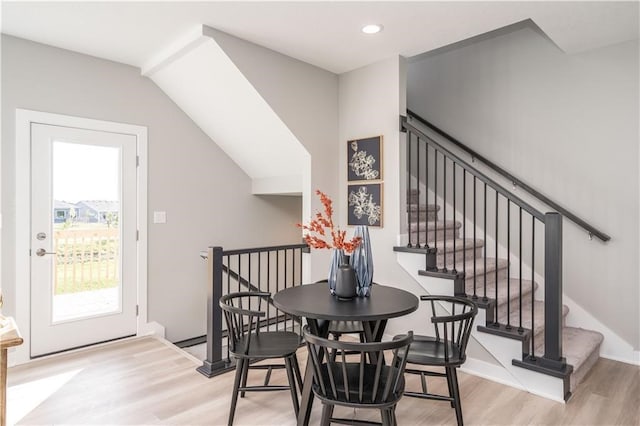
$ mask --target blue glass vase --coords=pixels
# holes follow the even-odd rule
[[[373,260],[372,256],[371,245],[368,228],[366,225],[360,225],[355,227],[354,236],[361,238],[361,242],[351,255],[351,264],[355,271],[357,279],[357,295],[361,297],[366,297],[370,296],[373,279]]]

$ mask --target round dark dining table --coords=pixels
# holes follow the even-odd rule
[[[418,310],[419,299],[411,293],[397,288],[373,284],[370,297],[356,297],[350,300],[340,300],[329,293],[329,288],[327,282],[321,282],[288,288],[280,291],[273,296],[273,303],[275,307],[288,314],[306,318],[311,333],[325,338],[328,334],[328,326],[330,321],[362,321],[366,341],[381,341],[388,319],[402,316]],[[302,393],[302,398],[297,425],[308,425],[313,401],[313,394],[311,388],[313,377],[313,370],[309,364],[310,356],[307,363]]]

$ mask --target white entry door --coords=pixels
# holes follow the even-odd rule
[[[31,123],[31,350],[31,358],[47,354],[136,334],[137,255],[137,220],[136,137],[132,135],[68,127]]]

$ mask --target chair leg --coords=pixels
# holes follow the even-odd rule
[[[397,426],[398,422],[397,424],[396,410],[396,406],[394,406],[392,410],[392,422],[393,426]]]
[[[303,388],[303,383],[300,369],[296,354],[294,353],[292,357],[292,363],[298,386],[298,390],[299,389],[301,393]]]
[[[292,357],[285,357],[285,366],[288,378],[290,390],[291,395],[295,414],[297,418],[299,411],[299,404],[296,387],[296,381],[293,370],[292,361]]]
[[[457,372],[455,367],[451,367],[446,370],[450,370],[451,380],[454,397],[456,417],[458,426],[463,426],[463,419],[461,405],[461,401],[459,389],[457,376]]]
[[[382,426],[392,426],[393,424],[393,416],[390,409],[381,409],[381,414]]]
[[[237,402],[238,395],[238,391],[243,372],[244,364],[247,361],[243,358],[238,358],[236,362],[236,370],[235,374],[234,385],[230,407],[230,410],[228,422],[228,426],[232,426]]]
[[[323,403],[322,415],[321,422],[321,426],[330,426],[333,413],[334,406],[332,405]]]
[[[243,367],[241,385],[242,388],[246,387],[248,374],[249,366],[250,363],[246,359],[243,365]],[[240,395],[241,399],[245,397],[245,391],[241,391]]]
[[[454,398],[454,393],[452,383],[452,375],[449,370],[449,368],[446,368],[446,376],[449,393],[450,398]],[[456,401],[452,400],[450,402],[451,408],[455,408],[455,402]]]

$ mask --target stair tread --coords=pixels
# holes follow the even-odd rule
[[[486,282],[486,297],[494,299],[498,287],[498,322],[507,325],[507,303],[511,306],[509,313],[509,322],[514,329],[518,328],[520,316],[522,318],[522,327],[531,330],[535,345],[534,354],[541,357],[544,353],[544,301],[533,300],[533,304],[535,312],[534,323],[531,322],[532,298],[539,284],[530,280],[515,278],[499,278],[497,283]],[[598,351],[604,337],[600,332],[580,328],[564,326],[563,331],[563,355],[573,368],[571,383],[572,391],[586,373],[591,369],[598,356]],[[475,259],[476,265],[475,272],[473,266],[474,259],[470,258],[463,263],[456,255],[455,269],[459,272],[466,271],[465,290],[470,297],[473,293],[473,277],[476,276],[476,294],[480,297],[485,296],[485,285],[483,281],[485,260],[481,255]],[[456,220],[424,220],[424,216],[420,215],[420,220],[410,222],[408,228],[409,233],[414,235],[428,231],[433,239],[438,238],[432,233],[461,229],[462,223]],[[410,202],[417,201],[418,189],[409,192],[416,197],[407,203],[407,211],[411,214],[440,212],[441,205]],[[484,241],[480,239],[466,238],[455,238],[455,253],[484,247]],[[508,267],[508,259],[486,257],[486,274]],[[442,234],[450,238],[437,241],[437,255],[442,256],[446,248],[447,254],[454,252],[454,240],[450,235]],[[518,311],[519,289],[522,282],[522,314]],[[569,308],[563,304],[562,309],[563,321],[569,313]],[[428,241],[429,248],[436,248],[436,241]],[[506,287],[511,288],[508,295]],[[450,271],[453,265],[447,265]]]
[[[600,333],[595,331],[572,327],[563,327],[563,355],[566,359],[567,364],[572,365],[574,369],[574,374],[584,363],[589,357],[593,351],[597,349],[605,337]],[[544,340],[540,339],[536,344],[535,351],[536,356],[542,356],[544,353]]]
[[[473,259],[467,260],[464,264],[460,261],[456,262],[456,271],[461,272],[466,271],[466,277],[467,281],[475,276],[484,274],[484,257],[476,257],[476,263],[475,274],[474,273],[473,263]],[[495,271],[496,262],[496,258],[488,257],[486,258],[487,268],[487,273]],[[502,269],[506,268],[508,264],[508,260],[501,258],[497,258],[497,265],[498,269]],[[448,269],[452,269],[452,265],[447,265]],[[475,280],[478,282],[478,279]]]
[[[520,282],[519,278],[512,278],[508,280],[505,278],[498,280],[498,308],[499,312],[503,310],[506,311],[505,305],[507,301],[507,296],[509,296],[509,300],[513,301],[518,300],[519,295],[518,291]],[[532,281],[522,279],[523,297],[531,293],[532,287]],[[486,295],[488,298],[495,299],[495,283],[487,283],[487,290]],[[473,296],[473,283],[468,281],[465,290],[469,296]],[[476,285],[476,294],[480,297],[484,296],[484,285],[480,286]],[[507,292],[507,284],[509,285],[511,291]],[[535,289],[538,289],[538,284],[534,282]]]
[[[474,240],[471,238],[464,239],[460,238],[456,238],[455,241],[456,252],[461,251],[466,248],[467,249],[480,248],[484,246],[484,241],[480,239],[476,239],[474,244]],[[446,247],[448,253],[453,251],[454,243],[454,239],[449,239],[445,240],[441,240],[437,242],[437,253],[443,252],[445,247]],[[436,248],[436,241],[430,241],[426,243],[432,248]]]
[[[539,342],[538,340],[543,340],[539,335],[544,329],[544,302],[536,300],[534,303],[535,314],[534,319],[534,326],[531,327],[531,303],[523,304],[522,309],[522,327],[526,329],[533,330],[534,339],[536,340],[536,347]],[[517,310],[511,310],[510,315],[510,323],[512,327],[517,328],[519,325],[519,311]],[[501,313],[499,310],[499,323],[507,325],[507,313],[504,309]],[[565,318],[569,312],[569,308],[565,305],[563,305],[562,313]]]
[[[417,212],[419,209],[421,212],[428,211],[432,212],[434,211],[438,211],[442,208],[438,205],[432,204],[424,204],[408,203],[407,206],[407,212]]]
[[[431,231],[435,231],[436,229],[440,232],[443,228],[448,230],[455,229],[459,229],[462,225],[461,221],[446,220],[439,220],[437,221],[412,221],[408,226],[411,233],[415,233],[419,230],[422,231],[426,230]]]

